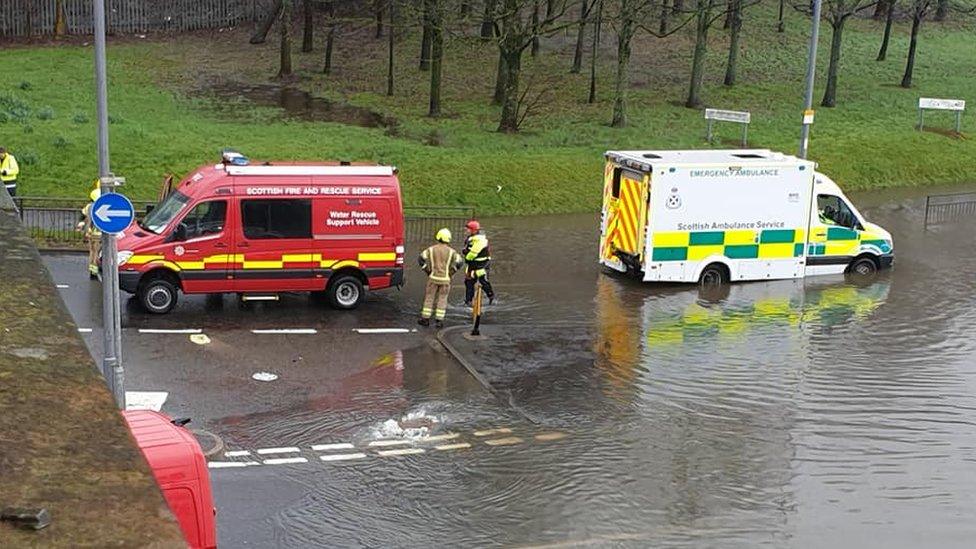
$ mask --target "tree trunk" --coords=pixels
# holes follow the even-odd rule
[[[710,23],[713,0],[698,0],[696,19],[696,41],[693,55],[691,76],[688,95],[685,105],[689,108],[702,108],[701,92],[704,72],[704,61],[707,50],[707,36]]]
[[[545,18],[548,20],[553,14],[555,7],[555,0],[546,0],[546,5]]]
[[[431,43],[431,15],[430,13],[432,0],[422,0],[422,36],[420,57],[419,64],[419,70],[426,71],[430,70]]]
[[[614,102],[611,126],[617,128],[625,127],[627,123],[627,115],[626,111],[627,103],[627,91],[629,71],[629,64],[631,53],[631,40],[635,31],[636,23],[633,11],[634,7],[628,1],[622,1],[621,6],[621,18],[618,31],[618,39],[617,64],[614,85]]]
[[[531,56],[534,57],[538,56],[540,48],[540,39],[538,33],[540,21],[540,9],[539,0],[534,0],[531,20],[533,33],[531,45]]]
[[[726,4],[726,8],[724,20],[723,25],[723,30],[728,30],[731,28],[734,6],[736,0],[727,0]]]
[[[441,113],[441,93],[443,50],[443,33],[442,6],[439,0],[428,0],[430,4],[431,52],[431,72],[428,116],[437,118]]]
[[[504,98],[502,104],[502,109],[498,131],[505,133],[516,133],[518,129],[519,86],[522,49],[517,47],[504,53],[505,59],[505,75]]]
[[[308,53],[313,51],[314,39],[314,17],[313,0],[304,0],[303,4],[304,12],[304,27],[302,48],[302,52]]]
[[[495,34],[495,24],[494,20],[496,0],[485,0],[483,17],[480,31],[480,35],[483,40],[490,40]]]
[[[872,17],[875,20],[880,20],[887,13],[887,8],[888,0],[880,0],[875,4],[875,8]]]
[[[669,4],[669,0],[662,0],[661,5],[661,11],[659,21],[659,34],[663,35],[667,32],[669,20],[669,16],[671,13],[671,5]]]
[[[587,0],[581,0],[580,5],[581,6],[573,61],[572,67],[570,72],[577,75],[581,70],[583,58],[583,54],[585,35],[585,29],[587,21],[588,9],[592,9],[592,3],[588,5]]]
[[[67,23],[64,5],[64,0],[57,0],[55,6],[54,36],[59,37],[65,36],[67,33]]]
[[[394,96],[394,54],[396,19],[395,4],[395,0],[389,1],[389,18],[388,41],[388,59],[387,82],[387,96]]]
[[[251,37],[249,41],[252,44],[263,44],[266,40],[272,26],[278,20],[279,14],[282,8],[282,4],[283,0],[276,0],[272,8],[265,16]]]
[[[375,5],[375,24],[376,22],[375,38],[381,38],[383,34],[383,19],[384,9],[383,0],[376,0]]]
[[[732,18],[730,32],[730,40],[727,64],[724,82],[724,86],[732,86],[735,84],[737,68],[737,62],[742,24],[742,0],[732,0],[731,13]]]
[[[673,3],[673,13],[676,14],[682,13],[684,10],[684,0],[674,0]]]
[[[777,32],[781,33],[785,32],[784,9],[785,0],[780,0],[779,4]]]
[[[504,53],[500,50],[497,66],[495,88],[493,96],[492,104],[497,105],[502,105],[504,101],[505,95],[506,80],[508,72]]]
[[[949,0],[938,0],[936,9],[935,18],[936,21],[945,21],[947,17],[949,9]]]
[[[594,23],[594,27],[591,50],[590,81],[588,103],[592,104],[596,102],[596,65],[598,54],[598,47],[600,42],[600,38],[602,23],[603,0],[593,0],[598,2],[596,19]]]
[[[462,19],[468,18],[472,12],[472,8],[470,0],[462,0],[460,7],[460,14]]]
[[[326,11],[326,16],[328,21],[327,28],[325,55],[325,61],[323,73],[329,75],[332,71],[332,57],[337,24],[335,18],[335,1],[330,1],[325,3]]]
[[[278,74],[278,78],[286,78],[292,75],[291,42],[292,0],[283,0],[280,21],[279,25],[280,29],[280,66]]]
[[[877,61],[884,61],[886,58],[893,22],[894,13],[896,4],[896,0],[889,0],[886,4],[887,11],[882,43],[877,57]]]
[[[917,40],[922,20],[922,13],[916,8],[914,13],[911,31],[910,44],[905,72],[901,83],[901,87],[906,88],[910,88],[912,84],[913,73],[917,48]]]
[[[836,97],[839,67],[844,26],[847,20],[847,16],[842,16],[831,22],[832,32],[831,45],[825,91],[821,104],[823,107],[832,107],[836,106]]]

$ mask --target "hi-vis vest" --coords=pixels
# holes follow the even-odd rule
[[[19,173],[19,167],[15,158],[11,154],[7,153],[1,161],[0,159],[0,181],[6,183],[11,182],[15,182]]]
[[[82,208],[81,212],[84,217],[84,224],[86,236],[92,237],[101,235],[101,233],[92,221],[92,208],[94,204],[93,202],[89,202]]]
[[[455,250],[446,244],[440,243],[427,248],[422,252],[420,257],[422,266],[429,275],[429,279],[438,284],[449,284],[452,275],[460,268],[461,262],[461,257]]]
[[[471,270],[478,270],[485,269],[490,261],[490,249],[487,237],[483,233],[478,233],[468,237],[465,248],[465,260]]]

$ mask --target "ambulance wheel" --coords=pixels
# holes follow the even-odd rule
[[[357,308],[365,298],[365,289],[363,284],[359,277],[352,275],[342,275],[330,282],[327,291],[327,298],[331,306],[338,309],[349,310]]]
[[[855,259],[848,268],[848,272],[860,276],[869,276],[875,274],[878,270],[878,265],[871,257],[861,257]]]
[[[175,307],[178,297],[178,289],[173,283],[164,278],[155,278],[140,285],[138,292],[138,298],[143,307],[147,312],[155,314],[164,314],[169,312]]]
[[[729,281],[730,277],[727,268],[723,265],[719,263],[714,263],[709,265],[703,270],[698,283],[703,287],[713,287],[725,284]]]

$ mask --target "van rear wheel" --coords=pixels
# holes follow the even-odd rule
[[[138,290],[138,297],[141,304],[147,312],[155,314],[165,314],[171,311],[176,305],[178,298],[178,290],[174,284],[164,278],[155,278],[141,285]]]
[[[848,269],[848,272],[860,276],[869,276],[875,274],[878,270],[878,265],[872,258],[866,257],[862,257],[854,260]]]
[[[713,287],[720,286],[729,282],[729,275],[725,266],[718,263],[714,263],[709,265],[703,270],[698,283],[703,287]]]
[[[349,310],[357,308],[365,298],[365,288],[361,280],[357,277],[353,275],[342,275],[330,283],[327,292],[327,297],[330,305],[338,309]]]

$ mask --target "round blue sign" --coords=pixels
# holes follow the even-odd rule
[[[116,193],[102,194],[93,204],[91,210],[91,220],[95,227],[104,233],[119,233],[128,227],[134,218],[134,208],[131,202],[123,195]]]

